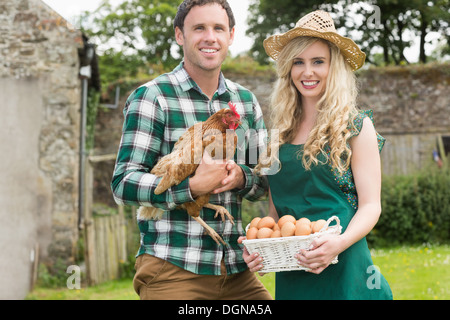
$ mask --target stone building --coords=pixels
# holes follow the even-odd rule
[[[79,215],[78,211],[80,112],[82,93],[80,74],[81,59],[85,54],[85,40],[81,33],[40,0],[1,0],[0,5],[0,143],[2,154],[0,162],[0,275],[0,299],[21,299],[25,297],[33,280],[37,260],[50,265],[59,259],[67,265],[72,264],[78,238]]]

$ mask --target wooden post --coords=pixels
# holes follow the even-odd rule
[[[94,285],[98,283],[98,276],[97,253],[95,245],[95,227],[92,214],[92,203],[93,197],[92,193],[93,183],[93,168],[91,162],[89,161],[90,157],[86,158],[85,173],[85,197],[84,214],[83,212],[84,220],[85,251],[86,273],[88,286]]]
[[[32,270],[30,284],[30,292],[33,291],[35,284],[37,280],[38,275],[39,259],[39,244],[37,241],[35,244],[35,247],[33,251],[32,264]]]
[[[440,155],[443,165],[444,168],[447,168],[447,157],[445,151],[445,150],[443,142],[442,137],[440,134],[437,139],[437,142]]]

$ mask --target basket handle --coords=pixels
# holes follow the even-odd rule
[[[329,224],[334,221],[336,221],[336,226],[339,227],[340,225],[340,220],[337,216],[333,216],[331,217],[327,220],[325,225],[322,227],[320,231],[324,230],[329,227]]]

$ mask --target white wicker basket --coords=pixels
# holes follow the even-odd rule
[[[297,264],[298,260],[294,256],[302,249],[309,249],[313,240],[325,234],[340,234],[342,230],[338,216],[332,216],[327,221],[323,228],[318,232],[305,236],[297,236],[274,238],[260,239],[244,240],[243,242],[249,253],[258,252],[263,259],[263,268],[258,272],[276,272],[298,270],[308,270],[310,269]],[[331,264],[336,264],[338,261],[337,255]],[[336,225],[330,226],[329,225],[332,221],[336,221]]]

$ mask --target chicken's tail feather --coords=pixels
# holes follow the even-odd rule
[[[137,213],[137,220],[160,220],[164,211],[161,209],[154,207],[148,207],[142,206],[138,208]]]

